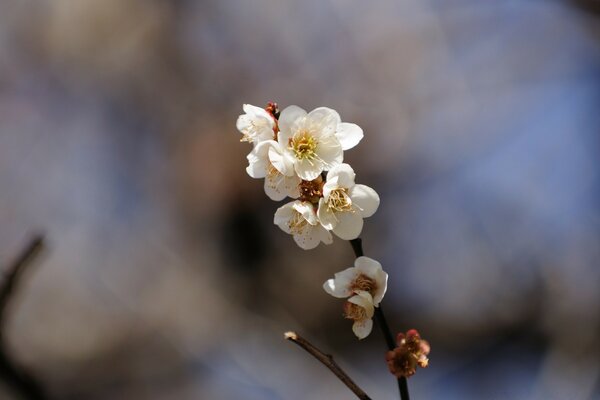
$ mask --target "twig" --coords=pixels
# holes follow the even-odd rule
[[[392,350],[397,346],[382,309],[381,304],[379,304],[379,307],[375,308],[375,318],[384,336],[388,350]],[[410,399],[406,377],[403,376],[397,379],[401,400],[410,400]],[[350,243],[357,258],[364,255],[361,237],[356,239],[350,240]]]
[[[48,398],[45,394],[40,383],[29,373],[19,367],[15,361],[11,358],[4,341],[4,336],[5,316],[7,307],[18,284],[20,279],[27,268],[44,247],[43,238],[41,235],[35,235],[10,266],[8,267],[5,279],[0,286],[0,378],[3,380],[25,399],[34,400],[43,400]]]
[[[340,368],[331,355],[325,354],[305,339],[293,332],[286,332],[284,335],[285,339],[289,340],[297,344],[332,371],[360,400],[371,400],[371,398]]]

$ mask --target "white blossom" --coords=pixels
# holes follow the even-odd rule
[[[339,114],[334,110],[324,107],[317,108],[309,113],[297,106],[290,106],[282,111],[278,122],[279,128],[278,141],[293,157],[295,170],[299,177],[308,181],[313,180],[322,173],[342,163],[343,159],[343,150],[349,149],[355,146],[363,137],[362,129],[355,124],[347,123],[342,123]]]
[[[372,296],[373,306],[378,307],[385,294],[387,287],[388,274],[382,268],[381,264],[377,261],[371,258],[364,256],[356,258],[353,266],[335,274],[333,279],[329,279],[324,283],[323,287],[326,292],[331,295],[338,298],[347,298],[362,291],[367,292]]]
[[[344,240],[352,240],[359,236],[363,226],[363,219],[372,216],[379,206],[380,200],[378,194],[371,188],[365,185],[355,184],[355,173],[349,164],[340,164],[329,171],[323,189],[323,197],[319,200],[318,217],[323,227],[331,231]]]
[[[275,137],[276,122],[273,116],[264,109],[259,107],[248,104],[244,104],[243,109],[245,113],[239,116],[236,123],[236,127],[243,134],[241,141],[245,141],[253,143],[255,145],[265,140],[273,140]]]
[[[249,164],[246,170],[249,176],[253,178],[265,178],[264,185],[264,189],[267,196],[273,200],[278,201],[282,200],[287,196],[292,198],[296,198],[300,196],[299,186],[301,179],[296,176],[293,165],[293,161],[287,153],[283,151],[279,143],[273,140],[266,140],[257,144],[247,157]]]
[[[363,339],[369,335],[372,330],[373,323],[372,318],[374,314],[374,309],[373,300],[370,294],[364,291],[358,291],[357,294],[348,299],[344,306],[344,317],[353,320],[353,324],[352,329],[354,333],[359,339]]]
[[[305,202],[297,200],[284,205],[277,210],[274,217],[274,223],[280,227],[286,233],[292,234],[295,241],[300,247],[306,250],[313,249],[321,242],[327,244],[331,244],[333,240],[331,234],[320,225],[313,205],[309,202]]]

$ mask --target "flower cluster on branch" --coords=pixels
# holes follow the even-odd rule
[[[335,110],[325,107],[320,107],[308,112],[297,106],[289,106],[279,113],[276,103],[269,103],[265,109],[247,104],[243,106],[244,113],[237,118],[237,128],[242,134],[241,141],[251,143],[254,147],[247,157],[248,161],[247,174],[253,178],[264,179],[264,190],[268,197],[278,202],[288,197],[294,200],[276,210],[274,221],[283,231],[292,235],[296,243],[303,249],[312,249],[322,242],[326,244],[332,243],[332,233],[344,240],[352,240],[361,235],[363,220],[376,212],[380,201],[378,194],[371,187],[355,183],[355,173],[351,166],[343,162],[344,152],[356,146],[364,136],[361,128],[355,124],[341,121],[339,114]]]

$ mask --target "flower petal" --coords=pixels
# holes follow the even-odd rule
[[[276,145],[271,146],[268,150],[268,158],[270,162],[273,166],[276,169],[282,174],[287,176],[291,175],[290,172],[293,174],[293,164],[288,163],[280,144],[275,141]]]
[[[336,135],[342,146],[343,150],[347,150],[352,148],[356,146],[361,140],[364,136],[363,130],[356,124],[343,122],[339,124],[336,131]]]
[[[301,179],[309,181],[316,179],[320,175],[323,170],[323,164],[318,160],[312,160],[304,159],[302,160],[297,160],[294,165],[295,170],[297,174]]]
[[[267,176],[264,181],[264,188],[265,192],[270,199],[276,201],[280,201],[287,197],[287,191],[286,191],[283,183],[285,179],[284,175],[278,174],[276,176],[270,175]]]
[[[335,136],[331,136],[322,140],[318,143],[316,151],[317,155],[322,162],[322,170],[329,170],[342,163],[343,161],[343,151],[341,145]]]
[[[299,125],[303,121],[307,114],[306,111],[299,107],[294,105],[292,105],[285,108],[281,113],[278,122],[279,129],[278,140],[283,146],[287,146],[289,138],[293,135]]]
[[[334,279],[330,279],[324,283],[323,287],[326,292],[331,295],[338,298],[346,298],[352,295],[353,293],[350,287],[351,282],[356,278],[356,268],[348,268],[344,270],[335,274]]]
[[[387,289],[388,274],[384,272],[380,263],[373,259],[365,256],[361,256],[356,259],[354,264],[357,270],[375,281],[377,289],[373,295],[373,302],[375,306],[379,305],[383,298]]]
[[[351,240],[355,239],[360,235],[363,225],[363,218],[359,213],[355,212],[343,212],[341,213],[336,213],[336,217],[338,218],[338,222],[333,231],[337,236],[344,240]]]
[[[350,189],[354,186],[355,178],[355,173],[350,165],[345,163],[333,167],[328,173],[327,178],[328,183],[330,179],[337,178],[337,187],[346,188]]]
[[[280,227],[283,231],[287,233],[291,233],[289,226],[289,221],[297,211],[293,208],[294,202],[290,202],[278,208],[275,213],[274,218],[274,224]]]
[[[356,294],[348,299],[349,302],[357,305],[365,309],[366,314],[368,318],[372,318],[374,314],[374,307],[372,297],[370,293],[365,291],[357,291]]]
[[[319,203],[317,214],[319,221],[323,227],[327,230],[333,230],[337,226],[338,220],[334,212],[327,206],[325,198],[320,198]]]
[[[309,128],[314,131],[318,131],[321,137],[328,135],[333,135],[341,121],[339,114],[335,110],[325,107],[319,107],[310,112],[307,116],[307,123],[309,124]]]
[[[293,207],[298,213],[302,214],[303,218],[311,225],[318,225],[318,219],[314,207],[311,203],[304,201],[296,201],[293,203]]]
[[[367,218],[373,215],[379,207],[380,201],[379,195],[371,188],[365,185],[357,184],[349,190],[349,194],[352,200],[353,205],[359,210],[363,218]]]
[[[372,331],[373,323],[372,319],[364,319],[366,320],[356,321],[353,324],[352,329],[354,333],[358,338],[359,339],[363,339],[367,337],[371,332]]]
[[[293,236],[294,240],[298,245],[300,247],[305,250],[309,250],[317,247],[320,242],[320,238],[316,231],[314,232],[315,228],[306,226],[300,234],[296,234]]]
[[[382,270],[381,264],[377,261],[371,258],[364,256],[356,258],[354,265],[360,272],[369,277],[373,279],[375,278],[378,271]]]

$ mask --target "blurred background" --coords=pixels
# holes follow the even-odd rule
[[[357,170],[357,181],[377,189],[382,199],[379,211],[367,221],[362,235],[366,254],[381,261],[391,278],[383,306],[394,331],[416,328],[433,344],[429,367],[408,380],[413,399],[600,399],[600,46],[599,1],[554,0],[474,1],[405,0],[394,2],[306,1],[22,0],[0,2],[0,264],[4,270],[33,232],[45,232],[48,247],[23,278],[2,328],[11,355],[40,379],[48,393],[57,399],[349,399],[352,394],[323,367],[282,337],[285,330],[295,330],[332,354],[373,399],[397,399],[397,387],[384,362],[385,345],[379,330],[359,343],[341,314],[342,301],[326,295],[320,285],[337,271],[353,265],[351,246],[337,238],[332,245],[305,252],[271,222],[278,204],[265,197],[261,181],[250,179],[244,170],[250,146],[241,142],[234,124],[244,102],[264,106],[268,100],[309,109],[327,105],[364,129],[365,139],[344,157]],[[5,385],[0,383],[0,399],[20,398]]]

